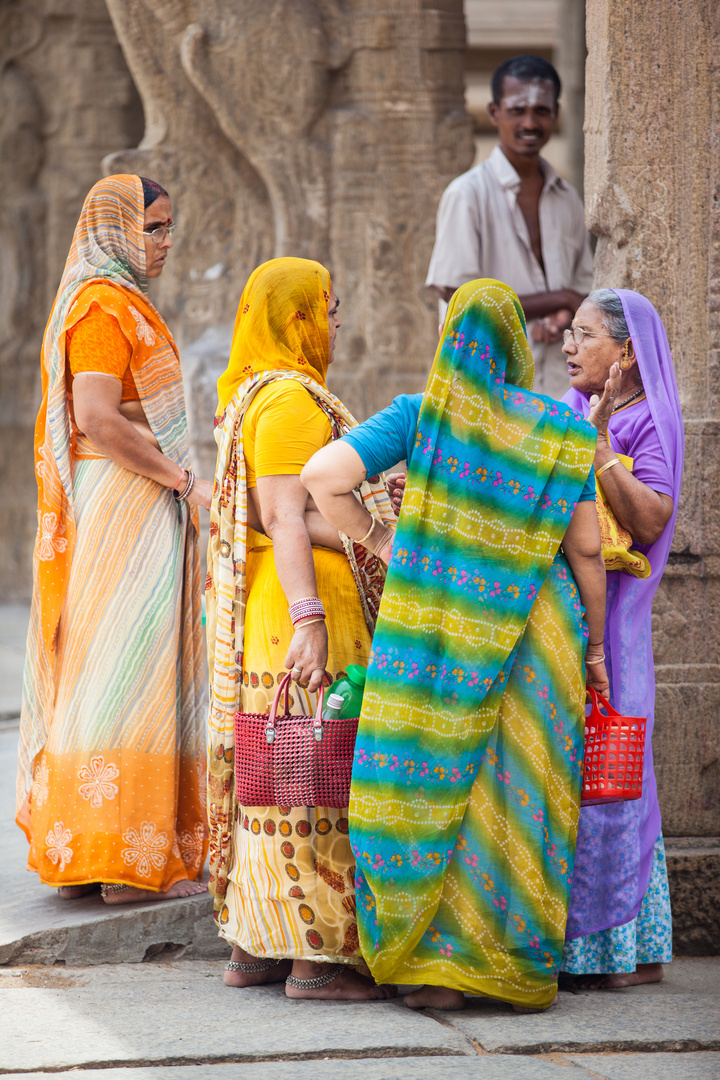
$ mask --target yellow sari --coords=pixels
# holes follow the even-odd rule
[[[229,367],[219,382],[220,414],[215,431],[219,448],[211,513],[207,598],[211,702],[209,744],[210,885],[221,935],[256,956],[300,958],[359,964],[354,881],[354,859],[348,837],[347,811],[323,807],[252,807],[236,804],[233,768],[235,711],[268,712],[294,631],[277,574],[270,540],[247,527],[247,468],[256,469],[244,444],[244,422],[256,394],[287,379],[299,383],[328,418],[334,438],[356,422],[325,386],[329,352],[327,316],[330,282],[328,271],[317,263],[288,257],[262,265],[251,277],[241,297]],[[328,666],[334,676],[352,662],[366,663],[384,575],[378,561],[346,540],[346,554],[317,547],[313,550],[318,593],[326,609],[330,648]],[[362,494],[371,511],[388,524],[395,519],[383,485],[364,484]],[[296,714],[314,711],[316,698],[295,685],[290,708]],[[277,441],[294,421],[292,413],[277,425]]]

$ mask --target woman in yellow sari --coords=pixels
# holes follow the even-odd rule
[[[235,798],[233,717],[236,710],[265,714],[288,668],[295,682],[290,701],[293,714],[312,713],[326,669],[334,676],[351,663],[366,664],[385,571],[377,557],[337,535],[311,506],[298,474],[315,451],[356,424],[325,383],[339,325],[338,304],[327,270],[315,261],[283,257],[256,268],[241,296],[228,368],[219,381],[218,456],[211,512],[207,597],[211,701],[209,754],[210,882],[220,934],[235,947],[224,978],[228,986],[245,987],[285,979],[289,997],[362,1000],[386,998],[391,992],[356,971],[361,966],[355,909],[354,857],[349,843],[347,809],[239,805]],[[361,495],[374,517],[391,524],[395,518],[382,484],[365,482]]]
[[[172,206],[165,190],[135,175],[117,175],[98,182],[86,198],[47,327],[42,348],[42,401],[35,432],[35,458],[39,492],[38,531],[34,554],[34,586],[25,671],[17,795],[17,820],[30,841],[28,866],[69,900],[101,886],[106,903],[120,903],[189,896],[206,890],[199,881],[207,847],[204,817],[205,773],[201,736],[204,712],[197,505],[209,506],[210,486],[190,471],[183,387],[176,347],[166,324],[147,297],[147,281],[161,274],[172,242]]]

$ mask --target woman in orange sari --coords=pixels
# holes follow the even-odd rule
[[[69,900],[100,886],[106,903],[119,903],[193,895],[206,889],[199,881],[207,847],[205,821],[204,699],[197,506],[209,507],[211,486],[190,471],[184,400],[178,352],[165,322],[147,298],[147,280],[160,276],[172,242],[172,206],[161,186],[133,175],[118,175],[99,181],[87,195],[44,337],[42,352],[42,400],[34,440],[39,495],[38,530],[34,554],[34,582],[23,694],[16,819],[30,841],[28,867]]]

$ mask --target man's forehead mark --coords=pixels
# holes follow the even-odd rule
[[[508,107],[534,107],[540,104],[547,104],[553,108],[555,104],[553,87],[547,80],[535,80],[531,82],[522,82],[520,90],[510,95],[504,94],[503,99]]]

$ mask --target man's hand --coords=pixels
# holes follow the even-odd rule
[[[534,341],[552,344],[561,340],[564,330],[570,327],[574,313],[567,308],[562,308],[557,311],[538,320],[532,326],[532,336]]]

